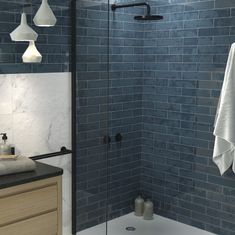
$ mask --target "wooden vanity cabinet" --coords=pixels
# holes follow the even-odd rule
[[[1,189],[0,190],[0,235],[62,235],[62,214],[61,210],[62,202],[61,176],[54,177],[18,185]]]

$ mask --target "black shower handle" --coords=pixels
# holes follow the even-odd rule
[[[123,135],[122,137],[121,133],[117,133],[119,134],[116,134],[115,138],[116,142],[121,142],[123,139]]]
[[[105,135],[104,137],[103,135],[103,144],[110,144],[111,142],[111,137],[109,135]]]

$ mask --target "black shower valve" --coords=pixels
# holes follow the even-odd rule
[[[111,142],[111,137],[109,135],[105,135],[104,137],[103,135],[103,144],[110,144]]]
[[[117,133],[119,134],[116,134],[115,138],[116,142],[121,142],[123,139],[123,137],[121,133]]]

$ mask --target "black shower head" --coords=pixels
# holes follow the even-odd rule
[[[124,4],[119,5],[113,4],[111,6],[112,11],[114,11],[119,8],[133,7],[138,6],[146,6],[147,10],[146,15],[139,16],[135,16],[134,19],[137,20],[159,20],[163,19],[163,16],[157,15],[151,15],[151,8],[149,4],[144,2],[140,3],[136,3]]]
[[[136,20],[159,20],[163,19],[163,16],[157,15],[152,15],[148,14],[150,15],[146,15],[136,16],[133,18]]]

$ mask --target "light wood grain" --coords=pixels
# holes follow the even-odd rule
[[[26,192],[0,199],[0,211],[5,213],[0,213],[0,226],[10,223],[15,222],[45,213],[50,211],[57,210],[58,205],[57,198],[57,187],[55,184],[54,186],[50,186],[43,188]]]
[[[0,190],[0,198],[9,196],[25,192],[30,191],[31,191],[34,189],[38,189],[53,185],[55,185],[58,183],[58,179],[61,177],[52,177],[54,178],[49,178],[44,180],[40,180],[29,183],[23,184],[16,186],[5,188]]]
[[[57,235],[57,211],[49,213],[26,220],[16,223],[13,224],[8,226],[0,227],[0,234],[3,235]]]
[[[62,235],[62,176],[55,177],[16,186],[7,188],[0,190],[0,235],[37,235]]]
[[[58,215],[57,216],[58,221],[57,222],[58,227],[57,232],[58,230],[58,235],[62,235],[62,177],[59,177],[57,183],[57,199],[58,197],[57,211]]]

